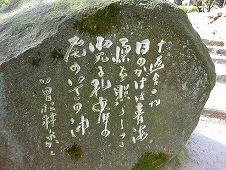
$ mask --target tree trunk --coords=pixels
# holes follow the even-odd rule
[[[174,3],[177,5],[182,5],[182,0],[174,0]]]

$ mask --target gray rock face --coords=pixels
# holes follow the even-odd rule
[[[202,109],[215,83],[215,70],[206,48],[188,20],[186,14],[166,2],[160,1],[147,2],[143,1],[125,1],[121,2],[112,0],[98,1],[59,1],[41,1],[32,7],[22,8],[23,12],[13,15],[10,8],[2,12],[0,31],[0,60],[1,64],[0,85],[0,164],[3,169],[129,169],[137,169],[142,163],[135,164],[146,155],[148,161],[153,156],[160,154],[164,155],[164,159],[174,157],[185,143],[196,126]],[[151,165],[147,165],[151,170]]]

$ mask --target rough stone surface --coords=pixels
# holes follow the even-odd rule
[[[140,163],[136,164],[145,155],[150,156],[142,160],[153,160],[152,155],[161,155],[164,159],[174,157],[184,145],[197,124],[203,107],[215,83],[215,70],[207,49],[191,25],[185,13],[164,1],[117,1],[105,0],[93,1],[89,0],[79,1],[70,0],[66,1],[55,0],[41,1],[41,0],[31,5],[25,1],[21,1],[23,5],[17,5],[16,1],[1,12],[0,29],[0,60],[1,64],[0,83],[0,164],[3,169],[130,169],[136,169]]]

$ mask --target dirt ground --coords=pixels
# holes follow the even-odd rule
[[[193,26],[207,45],[215,45],[220,46],[225,45],[221,43],[224,42],[226,42],[226,34],[225,30],[226,26],[226,7],[222,8],[216,9],[208,13],[188,13],[188,16]],[[209,40],[209,44],[208,42]]]

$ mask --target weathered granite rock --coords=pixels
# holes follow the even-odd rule
[[[0,60],[1,64],[0,83],[0,164],[3,169],[130,169],[151,169],[174,157],[185,143],[196,126],[202,109],[215,83],[215,75],[214,66],[209,56],[208,51],[188,20],[186,14],[164,1],[132,1],[102,0],[96,1],[86,0],[80,1],[70,0],[40,1],[30,6],[27,2],[15,9],[9,8],[2,11],[0,25]],[[18,6],[11,3],[12,7]]]

